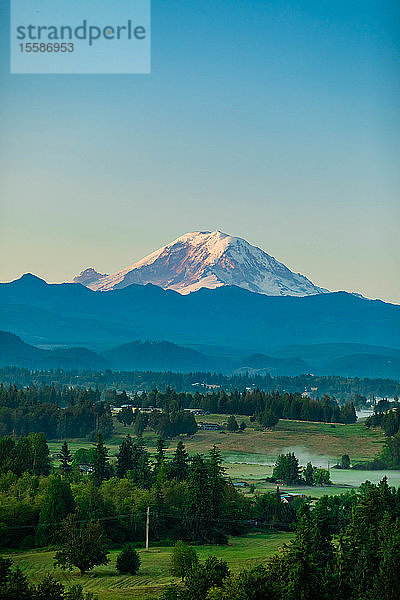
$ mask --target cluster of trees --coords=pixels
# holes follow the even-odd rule
[[[100,401],[100,391],[92,389],[61,388],[57,386],[49,386],[18,388],[14,385],[7,387],[0,384],[0,435],[22,435],[32,432],[43,432],[48,439],[71,437],[93,437],[100,432],[106,438],[110,436],[113,430],[112,419],[109,405]]]
[[[186,551],[182,546],[173,552],[173,564],[174,572],[183,577],[183,584],[170,586],[161,596],[161,600],[324,600],[354,600],[367,599],[392,600],[400,596],[400,491],[388,486],[384,478],[378,486],[367,482],[361,486],[361,495],[324,496],[316,504],[312,512],[307,504],[301,508],[294,540],[266,563],[237,573],[231,573],[226,563],[212,556],[202,563],[191,553],[185,558]]]
[[[99,521],[80,522],[75,514],[69,513],[62,523],[59,539],[62,547],[56,552],[54,565],[60,567],[64,570],[72,570],[75,566],[79,569],[81,576],[96,566],[109,564],[109,553],[108,546],[109,544]],[[140,556],[132,544],[127,544],[120,554],[117,556],[116,565],[118,573],[135,575],[139,570],[141,563]]]
[[[347,402],[340,407],[335,398],[331,398],[325,394],[321,400],[303,397],[299,394],[272,392],[264,395],[264,406],[255,410],[255,414],[258,421],[265,427],[270,427],[274,425],[277,418],[291,419],[309,421],[347,423],[354,423],[357,419],[354,406],[352,402]],[[253,395],[261,393],[256,390]]]
[[[43,433],[32,433],[27,436],[21,436],[17,442],[12,438],[7,436],[0,438],[0,473],[5,473],[10,472],[18,476],[27,473],[38,476],[43,475],[49,475],[51,467],[50,454],[46,439]]]
[[[128,436],[122,441],[115,463],[110,460],[109,451],[101,437],[85,455],[78,450],[76,454],[85,459],[91,468],[89,474],[83,474],[65,442],[59,450],[59,466],[51,468],[48,449],[43,434],[31,434],[22,442],[37,446],[35,463],[27,462],[24,468],[14,468],[13,460],[19,444],[7,437],[0,440],[1,455],[0,494],[0,532],[3,546],[26,548],[58,544],[67,519],[74,518],[74,523],[98,524],[107,539],[116,544],[142,541],[145,537],[146,507],[150,508],[150,538],[156,540],[168,538],[211,543],[225,543],[229,534],[241,534],[255,525],[289,529],[297,519],[298,504],[286,505],[274,491],[252,497],[240,493],[225,475],[219,451],[214,446],[207,456],[197,455],[190,458],[181,440],[174,451],[168,458],[164,441],[159,438],[155,456],[151,458],[140,438],[134,441]]]
[[[151,413],[149,420],[149,426],[152,429],[162,437],[167,438],[174,437],[181,434],[194,435],[197,431],[198,427],[194,416],[192,413],[182,410],[168,410],[168,407],[161,412],[156,411]]]
[[[298,460],[293,452],[279,455],[275,464],[272,477],[269,481],[276,482],[281,482],[286,485],[305,485],[309,486],[318,485],[331,485],[330,472],[326,469],[314,467],[311,462],[308,462],[305,468],[300,467]]]
[[[230,432],[242,432],[246,429],[246,425],[245,421],[241,421],[239,425],[234,415],[230,415],[227,421],[226,426],[226,430]]]
[[[277,390],[281,392],[285,391],[295,393],[300,390],[318,388],[319,397],[325,394],[359,402],[362,397],[392,397],[400,394],[400,382],[388,379],[365,379],[335,376],[325,376],[303,375],[294,377],[286,376],[255,375],[237,374],[229,376],[221,374],[211,373],[133,372],[123,372],[107,370],[103,371],[53,370],[32,370],[14,367],[0,368],[0,382],[21,386],[35,386],[50,385],[56,380],[60,386],[91,387],[103,391],[111,389],[117,389],[142,390],[148,392],[156,388],[162,390],[170,386],[180,392],[193,393],[194,387],[205,390],[207,385],[217,385],[228,391],[241,390],[251,387],[257,388],[267,391]],[[113,403],[112,399],[108,400]]]
[[[46,448],[42,455],[47,459],[44,463],[37,452],[34,464],[28,461],[24,468],[14,468],[14,460],[19,443],[4,437],[0,444],[2,450],[0,484],[0,529],[3,545],[13,547],[31,547],[57,543],[61,525],[70,514],[75,515],[79,523],[99,522],[108,539],[118,544],[144,539],[146,509],[150,507],[151,520],[150,535],[152,539],[175,538],[212,542],[225,541],[228,534],[246,530],[252,509],[250,502],[225,478],[218,449],[212,448],[208,457],[196,456],[190,460],[181,441],[171,459],[167,458],[163,439],[158,441],[156,457],[152,462],[141,440],[134,442],[129,436],[122,442],[115,464],[111,464],[108,450],[100,435],[92,453],[91,473],[86,475],[73,465],[73,459],[66,443],[60,450],[60,466],[49,474],[50,467],[47,444],[42,434],[32,434],[22,441],[32,443],[37,435]]]
[[[388,409],[394,403],[388,403],[380,406],[381,410],[368,417],[365,424],[367,428],[374,427],[381,427],[387,437],[386,442],[382,450],[375,460],[367,465],[370,468],[380,469],[385,468],[400,468],[400,407]],[[386,408],[387,412],[383,412]]]
[[[155,411],[149,414],[143,412],[138,409],[133,411],[131,406],[124,406],[121,411],[117,414],[117,420],[124,424],[124,426],[133,426],[134,435],[141,436],[146,427],[148,426],[164,439],[175,437],[182,434],[190,435],[194,435],[198,429],[196,421],[192,414],[181,409],[177,409],[175,406],[169,407],[167,404],[162,411]]]
[[[367,428],[374,427],[380,427],[384,430],[385,436],[393,436],[399,432],[400,426],[400,407],[395,410],[391,409],[386,412],[375,412],[374,414],[367,418],[365,424]]]
[[[236,389],[229,393],[224,390],[205,394],[198,393],[192,394],[179,393],[168,387],[164,393],[154,388],[150,393],[135,394],[133,401],[134,406],[145,407],[152,406],[168,411],[180,411],[185,408],[199,408],[207,412],[220,414],[255,415],[261,424],[268,423],[271,417],[276,420],[281,418],[328,422],[354,423],[356,419],[354,406],[350,401],[340,406],[335,399],[325,395],[320,401],[306,397],[304,399],[301,394],[275,391],[267,392],[260,389],[245,390],[241,392]]]
[[[349,402],[339,405],[335,398],[331,398],[325,394],[321,400],[304,397],[299,393],[282,393],[278,391],[266,392],[257,388],[240,392],[236,389],[231,392],[221,391],[203,394],[198,392],[194,394],[186,393],[178,393],[168,386],[164,392],[155,389],[148,393],[135,394],[131,400],[133,406],[143,408],[152,407],[161,409],[169,414],[178,413],[182,416],[182,410],[189,408],[199,408],[206,412],[217,414],[255,415],[258,421],[265,427],[272,427],[280,418],[327,422],[353,423],[357,420],[353,403]]]

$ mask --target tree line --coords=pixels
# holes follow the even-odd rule
[[[125,393],[109,392],[107,400],[111,400],[115,406],[124,406],[117,418],[126,425],[133,425],[135,434],[141,435],[147,426],[164,438],[174,437],[181,434],[193,435],[198,430],[194,415],[184,409],[197,408],[207,413],[250,415],[264,427],[273,427],[281,418],[311,421],[350,423],[357,421],[354,406],[350,401],[340,406],[336,400],[325,395],[320,401],[305,397],[298,393],[265,392],[258,389],[228,392],[224,390],[208,393],[179,393],[168,387],[164,392],[155,389],[148,393],[144,392],[129,396]],[[109,401],[102,401],[100,391],[96,389],[66,388],[51,386],[20,388],[0,384],[0,435],[24,435],[31,432],[43,432],[48,439],[83,438],[94,439],[100,432],[106,440],[113,432],[113,423]],[[135,408],[158,408],[149,416],[137,410],[133,413],[131,406]]]
[[[238,390],[242,391],[250,387],[256,387],[264,391],[295,392],[306,389],[317,388],[316,396],[321,397],[325,394],[348,400],[377,397],[393,397],[400,394],[400,382],[388,379],[362,379],[354,377],[304,375],[292,377],[288,376],[254,375],[242,374],[226,375],[206,372],[192,373],[184,373],[140,371],[124,372],[107,370],[103,371],[57,370],[35,370],[13,367],[2,367],[0,371],[0,381],[8,385],[29,386],[34,385],[38,387],[56,382],[61,386],[76,386],[86,388],[92,387],[103,391],[109,389],[122,389],[150,391],[155,388],[165,391],[169,385],[179,392],[191,393],[195,388],[205,392],[206,386],[215,385],[228,391]]]
[[[199,409],[207,413],[219,414],[255,416],[256,420],[265,427],[273,427],[280,418],[289,419],[325,422],[353,423],[357,420],[353,403],[349,402],[339,405],[336,399],[326,395],[320,400],[304,397],[299,393],[293,393],[274,391],[268,392],[258,389],[245,390],[241,392],[236,389],[231,392],[221,390],[217,392],[201,393],[179,393],[168,386],[164,392],[155,389],[150,392],[135,393],[128,401],[135,407],[142,408],[157,408],[169,414],[180,412],[185,409]],[[114,399],[114,402],[126,403],[126,399],[119,396]]]
[[[273,474],[271,478],[267,479],[271,482],[281,482],[285,485],[305,485],[309,486],[320,485],[331,485],[330,472],[326,469],[314,467],[311,462],[308,462],[305,468],[300,467],[299,462],[295,454],[290,452],[288,453],[279,455],[273,470]]]
[[[54,385],[48,386],[19,388],[15,385],[6,387],[0,383],[0,435],[9,435],[19,436],[32,432],[43,432],[47,439],[72,437],[93,438],[100,432],[106,439],[112,434],[113,428],[111,412],[108,404],[100,401],[100,391],[95,389],[63,388]]]

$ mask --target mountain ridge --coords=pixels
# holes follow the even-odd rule
[[[195,293],[184,295],[152,285],[134,285],[104,293],[95,292],[79,284],[50,284],[23,277],[13,282],[0,284],[0,329],[14,332],[28,342],[39,345],[67,346],[85,346],[100,351],[135,340],[166,340],[181,345],[192,347],[196,345],[224,347],[242,355],[258,353],[269,355],[285,346],[333,343],[346,344],[353,343],[396,348],[400,346],[400,306],[373,300],[368,300],[343,292],[337,292],[299,297],[256,294],[235,286],[224,286],[211,290],[204,287]]]

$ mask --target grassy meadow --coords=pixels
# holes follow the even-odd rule
[[[370,460],[378,454],[384,443],[384,435],[380,429],[367,429],[362,422],[353,424],[329,424],[312,422],[281,420],[273,430],[263,430],[255,424],[251,423],[248,417],[236,416],[238,422],[245,421],[247,426],[244,432],[236,433],[221,431],[199,431],[192,437],[182,437],[189,454],[206,453],[215,444],[221,450],[227,474],[235,481],[244,481],[254,484],[257,490],[263,491],[274,486],[265,482],[265,478],[272,475],[272,469],[278,453],[294,452],[303,466],[310,460],[315,466],[327,468],[332,467],[345,454],[349,454],[352,463]],[[316,497],[328,493],[340,493],[351,487],[358,487],[364,480],[379,481],[384,473],[372,471],[337,470],[331,469],[331,478],[334,485],[328,488],[311,488],[307,491],[303,486],[302,490]],[[106,442],[110,450],[111,459],[116,456],[121,439],[129,433],[133,435],[132,427],[125,427],[114,419],[115,432],[112,438]],[[149,451],[154,452],[157,435],[149,430],[144,432],[144,441]],[[196,418],[200,421],[208,421],[223,424],[227,419],[227,415],[209,415]],[[69,445],[72,452],[82,447],[89,448],[92,444],[86,440],[69,440]],[[400,472],[388,471],[389,483],[400,486]],[[59,450],[60,442],[49,442],[51,452],[54,456]],[[168,444],[167,454],[172,454],[176,446],[177,440],[170,440]]]
[[[55,551],[45,551],[7,552],[8,556],[13,559],[15,565],[20,567],[32,582],[37,583],[42,579],[47,572],[52,572],[56,578],[68,587],[78,583],[82,585],[85,591],[90,591],[96,594],[100,600],[149,600],[158,596],[166,585],[178,580],[170,576],[169,571],[170,555],[173,548],[164,546],[158,546],[146,551],[142,549],[138,549],[142,562],[139,573],[135,576],[119,575],[115,567],[116,559],[119,551],[115,550],[110,553],[110,562],[107,566],[97,567],[91,573],[80,577],[78,570],[71,571],[63,571],[53,567]],[[264,562],[293,537],[290,533],[271,532],[266,534],[260,533],[239,537],[231,537],[227,546],[195,546],[201,560],[210,555],[214,555],[227,561],[231,570],[235,571]]]

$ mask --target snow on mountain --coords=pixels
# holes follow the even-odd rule
[[[105,277],[108,275],[98,273],[95,269],[91,268],[87,268],[78,275],[73,281],[78,282],[87,287],[91,287],[91,285],[96,283],[100,279]]]
[[[97,291],[106,291],[123,288],[132,284],[145,284],[149,283],[184,294],[196,291],[203,287],[213,289],[222,286],[238,286],[253,292],[274,296],[304,296],[328,292],[316,286],[303,275],[294,273],[267,253],[244,240],[218,231],[212,232],[191,232],[182,236],[139,261],[111,275],[101,275],[93,269],[87,269],[73,280]]]

